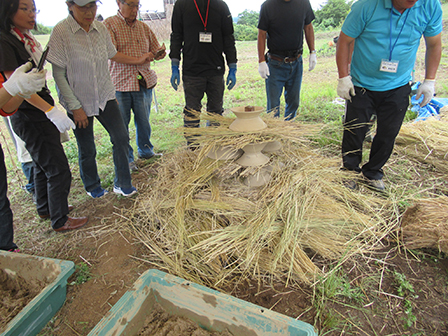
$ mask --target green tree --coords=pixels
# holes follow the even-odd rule
[[[45,26],[39,23],[37,23],[37,30],[32,30],[33,35],[44,35],[51,34],[53,28]]]
[[[258,30],[255,26],[252,26],[238,24],[234,26],[234,36],[237,41],[252,41],[257,40]]]
[[[248,11],[246,8],[246,10],[238,15],[238,18],[237,25],[245,25],[255,27],[257,27],[258,23],[259,13],[255,11]]]
[[[349,12],[352,1],[347,2],[344,0],[328,0],[326,4],[320,9],[315,11],[316,18],[314,24],[316,27],[325,29],[330,27],[334,28],[340,26],[346,17]]]

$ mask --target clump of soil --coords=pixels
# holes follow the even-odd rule
[[[194,322],[186,318],[175,316],[171,316],[163,309],[161,305],[156,303],[151,314],[145,319],[145,326],[138,335],[145,336],[233,336],[230,332],[226,331],[220,332],[210,332],[203,329]]]
[[[13,272],[8,270],[0,269],[0,334],[5,329],[7,325],[25,306],[45,288],[46,284],[33,281],[28,281]]]

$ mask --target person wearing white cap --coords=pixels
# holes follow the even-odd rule
[[[95,118],[102,124],[109,134],[112,145],[115,174],[113,192],[125,196],[131,196],[137,192],[136,188],[132,186],[130,170],[128,165],[129,145],[129,136],[121,115],[115,96],[115,91],[108,68],[108,59],[122,63],[131,64],[144,64],[150,61],[150,53],[144,54],[138,58],[125,55],[117,51],[105,26],[95,19],[97,8],[97,1],[79,0],[66,1],[69,12],[68,17],[57,24],[54,28],[49,41],[49,49],[48,60],[52,65],[54,79],[58,87],[60,102],[76,125],[74,133],[77,140],[81,178],[88,195],[94,198],[100,198],[108,192],[102,187],[96,164],[96,152],[93,123]]]

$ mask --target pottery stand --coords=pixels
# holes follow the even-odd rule
[[[215,146],[207,155],[207,157],[212,159],[219,160],[234,160],[238,158],[243,154],[243,150],[239,149],[238,150],[227,146]]]
[[[260,166],[265,164],[269,162],[269,158],[261,152],[267,143],[256,143],[252,144],[249,144],[243,147],[244,154],[235,162],[243,166]]]
[[[231,108],[231,110],[237,117],[232,123],[229,127],[231,130],[241,132],[247,132],[258,131],[267,128],[266,123],[261,119],[260,115],[264,110],[264,108],[259,106],[241,106],[237,107]]]

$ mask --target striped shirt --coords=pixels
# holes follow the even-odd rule
[[[49,62],[65,70],[68,83],[73,94],[79,102],[84,110],[87,116],[94,116],[99,115],[99,109],[104,110],[107,102],[111,100],[115,99],[115,89],[112,82],[108,68],[108,59],[114,57],[117,52],[104,25],[97,21],[93,21],[87,33],[70,14],[68,17],[57,24],[54,28],[49,41],[50,50],[47,58]],[[70,112],[71,109],[68,103],[69,99],[65,100],[63,91],[59,93],[60,104]]]
[[[113,42],[118,51],[130,56],[139,57],[148,52],[156,53],[161,47],[149,26],[142,22],[137,20],[131,24],[127,23],[125,19],[120,12],[115,16],[105,19],[104,24],[109,31]],[[117,91],[123,92],[136,91],[140,91],[137,77],[139,73],[144,77],[148,88],[155,86],[157,82],[157,77],[155,72],[149,68],[149,64],[137,65],[131,65],[110,61],[109,66],[111,77]]]

